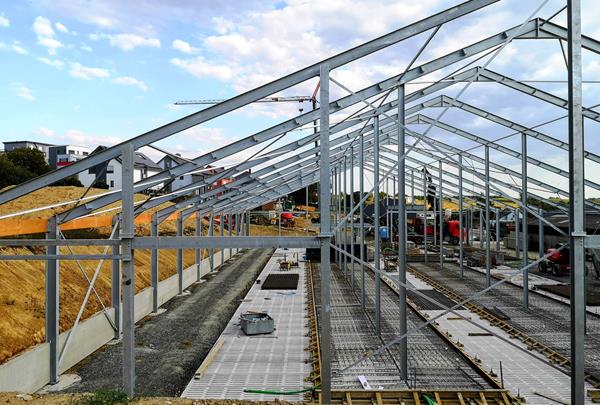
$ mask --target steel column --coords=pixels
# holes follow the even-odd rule
[[[523,272],[523,306],[526,310],[529,306],[529,279],[528,258],[528,217],[526,208],[528,203],[528,186],[527,179],[528,175],[527,158],[527,135],[523,132],[521,135],[521,148],[522,146],[521,155],[522,172],[521,185],[521,202],[523,209],[523,217],[522,221],[523,227],[523,262],[522,267],[526,269]],[[518,216],[514,225],[519,226]],[[518,232],[516,236],[518,240]]]
[[[224,216],[222,213],[220,216],[220,236],[224,236]],[[220,249],[221,257],[221,264],[223,264],[225,260],[224,251],[224,249],[222,248]]]
[[[520,256],[520,233],[519,229],[521,225],[520,223],[521,221],[519,217],[520,212],[518,208],[515,208],[514,212],[515,218],[515,255],[518,259]],[[529,252],[525,251],[525,255]],[[522,224],[525,225],[525,222]]]
[[[121,242],[121,260],[123,292],[123,387],[128,396],[133,397],[135,393],[135,332],[134,305],[135,283],[134,252],[132,248],[132,241],[134,237],[134,161],[135,151],[132,143],[128,143],[122,146],[122,218],[120,232]]]
[[[500,251],[500,223],[499,218],[500,212],[499,208],[496,208],[494,212],[495,214],[496,237],[496,252],[499,253]]]
[[[355,276],[354,245],[355,241],[354,234],[354,214],[352,214],[350,218],[350,242],[351,264],[351,287],[353,294],[355,289]],[[350,157],[350,171],[349,175],[350,179],[350,204],[351,210],[354,206],[354,147],[352,147]]]
[[[177,270],[178,282],[178,293],[180,296],[183,292],[183,249],[179,247],[176,251]],[[180,211],[177,218],[177,236],[182,237],[183,235],[183,219],[182,212]]]
[[[489,287],[491,284],[491,270],[490,227],[490,188],[489,183],[490,179],[489,166],[490,161],[489,156],[489,146],[485,145],[485,150],[485,216],[485,228],[486,250],[486,287]]]
[[[231,237],[232,237],[233,233],[233,218],[232,214],[229,214],[228,217],[228,236]],[[229,256],[231,257],[233,252],[232,248],[229,248]]]
[[[460,153],[458,156],[458,170],[459,182],[458,186],[459,196],[459,259],[460,273],[460,277],[463,278],[464,274],[464,253],[463,230],[464,226],[463,221],[463,208],[464,210],[463,201],[463,187],[462,180],[463,182],[462,160],[462,156]]]
[[[118,259],[113,259],[111,262],[111,305],[114,309],[115,339],[120,339],[122,331],[122,316],[121,287],[121,280],[120,263]],[[119,238],[120,220],[120,215],[115,215],[112,222],[114,227],[116,227],[114,235],[115,240]],[[120,252],[120,245],[115,245],[112,249],[112,255],[118,256]]]
[[[199,247],[195,248],[195,252],[196,274],[197,274],[196,278],[196,282],[200,282],[201,276],[202,249]],[[196,211],[195,226],[195,236],[202,236],[202,217],[199,210]]]
[[[49,350],[50,356],[49,360],[50,376],[50,384],[56,384],[59,380],[59,322],[60,318],[59,314],[60,302],[60,265],[58,260],[54,258],[46,258],[45,290],[46,304],[45,319],[46,341],[49,345]],[[48,230],[46,234],[47,239],[59,239],[59,229],[56,216],[53,216],[48,219]],[[45,252],[49,255],[55,255],[59,253],[59,247],[55,245],[48,245]]]
[[[373,219],[374,233],[374,260],[376,284],[375,289],[375,331],[377,335],[381,335],[381,308],[380,291],[381,287],[380,262],[380,243],[379,226],[380,220],[379,171],[379,137],[380,133],[379,128],[379,117],[377,114],[374,118],[374,148],[373,152],[374,156],[374,178],[373,182],[374,186],[374,215]]]
[[[321,64],[320,69],[320,193],[319,199],[320,221],[321,255],[321,333],[321,380],[322,402],[327,404],[331,402],[331,327],[330,321],[331,305],[330,276],[330,244],[331,236],[330,213],[330,193],[329,180],[330,172],[329,137],[329,64]]]
[[[153,311],[155,314],[158,310],[158,286],[159,282],[158,271],[158,258],[159,250],[156,248],[151,248],[151,285],[153,290],[152,293],[152,305]],[[158,228],[158,219],[156,213],[152,214],[151,227],[151,236],[157,238],[159,237]]]
[[[398,264],[398,278],[400,283],[399,294],[399,310],[400,336],[406,335],[407,331],[407,295],[405,286],[406,282],[406,208],[405,193],[406,159],[404,158],[405,148],[405,86],[401,84],[398,88],[398,151],[397,155],[398,161]],[[404,381],[408,380],[408,362],[407,341],[406,337],[399,342],[400,362],[400,379]],[[412,186],[414,186],[414,176],[413,178]]]
[[[428,212],[427,191],[427,179],[425,166],[424,165],[422,175],[423,173],[423,232],[424,254],[424,262],[427,263],[428,261],[428,254],[427,231],[427,216]]]
[[[544,255],[544,225],[543,221],[539,219],[538,222],[538,249],[539,257],[545,256]],[[540,219],[541,218],[543,218],[544,212],[544,211],[541,207],[538,211]]]
[[[444,254],[443,249],[443,231],[444,227],[443,226],[444,213],[443,206],[443,181],[442,179],[443,175],[443,171],[442,162],[440,159],[439,164],[439,174],[438,178],[439,182],[439,232],[440,233],[439,238],[439,261],[440,269],[443,269],[443,258]]]
[[[367,259],[364,254],[366,244],[365,241],[364,216],[364,200],[363,202],[364,190],[364,136],[361,132],[360,136],[359,149],[359,188],[360,200],[359,213],[360,217],[359,221],[360,243],[360,262],[361,284],[361,306],[364,311],[365,308],[365,272],[364,261]]]
[[[348,159],[344,158],[343,163],[343,192],[344,196],[343,205],[343,211],[342,211],[344,218],[347,213],[347,160]],[[344,245],[344,252],[346,252],[348,235],[347,234],[347,221],[343,228],[343,236],[342,240]],[[344,276],[347,280],[347,255],[343,255],[343,260]]]
[[[209,229],[209,236],[214,236],[214,214],[211,210],[210,214]],[[210,258],[209,257],[210,265],[210,272],[214,272],[215,269],[214,264],[214,248],[211,248],[209,252]],[[238,228],[236,226],[236,233],[238,232]]]
[[[585,261],[584,241],[585,237],[584,212],[585,195],[584,182],[584,145],[582,105],[581,4],[581,0],[567,0],[568,37],[568,92],[569,140],[569,205],[571,285],[571,320],[570,324],[571,334],[571,404],[576,405],[583,405],[585,400],[585,381],[584,370],[585,354],[584,350],[585,334]],[[544,245],[541,239],[539,245]]]

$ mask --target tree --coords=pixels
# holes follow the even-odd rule
[[[37,149],[23,148],[18,148],[6,153],[6,156],[14,165],[26,169],[36,177],[46,173],[51,170],[50,166],[46,162],[43,153]]]
[[[7,186],[12,185],[19,184],[37,176],[25,168],[16,165],[8,158],[7,154],[2,154],[0,157],[0,188],[3,188]]]

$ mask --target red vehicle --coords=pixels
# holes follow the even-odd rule
[[[454,245],[458,245],[460,241],[460,226],[459,220],[451,220],[447,222],[447,232],[450,239],[450,243]],[[462,239],[464,243],[467,239],[467,229],[463,227],[463,232]]]
[[[544,273],[549,272],[553,275],[558,276],[564,273],[570,272],[570,252],[568,246],[559,251],[558,249],[565,245],[559,243],[553,247],[546,250],[546,254],[550,254],[547,259],[540,262],[538,266],[540,272]]]

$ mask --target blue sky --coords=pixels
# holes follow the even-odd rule
[[[81,145],[113,144],[174,120],[203,107],[176,107],[171,104],[180,99],[227,98],[460,2],[455,0],[389,1],[319,1],[297,0],[285,1],[147,0],[132,1],[104,0],[5,0],[0,3],[0,120],[2,124],[0,140],[32,139],[52,143],[71,143]],[[163,147],[189,157],[196,156],[297,114],[298,106],[294,104],[263,104],[251,106],[159,143]],[[522,23],[541,1],[504,0],[457,22],[445,24],[417,63],[439,56],[499,31]],[[494,61],[489,68],[517,79],[565,80],[566,76],[560,48],[556,41],[514,41]],[[526,125],[534,125],[561,114],[560,110],[494,84],[475,84],[460,98]],[[331,74],[353,90],[401,72],[428,35],[424,34],[335,71]],[[443,120],[490,139],[512,132],[453,110]],[[583,32],[600,40],[600,5],[594,0],[584,0]],[[584,80],[600,80],[600,57],[587,51],[584,55]],[[565,153],[537,144],[531,151],[561,167],[565,166]],[[600,103],[600,84],[587,84],[584,101],[588,105]],[[284,93],[290,95],[311,95],[316,82],[312,80]],[[551,0],[538,15],[546,18],[562,6],[563,1]],[[535,84],[562,97],[566,97],[565,84]],[[564,121],[543,129],[562,140],[565,136]],[[491,157],[500,163],[518,168],[519,163],[494,152]],[[600,142],[588,136],[586,146],[600,154]],[[518,149],[518,139],[510,138],[504,145]],[[546,173],[539,173],[547,182],[562,181]],[[586,128],[588,133],[598,132],[600,125],[593,123]],[[342,89],[332,88],[334,97],[347,95]],[[461,87],[454,86],[443,94],[455,95]],[[599,167],[591,166],[588,173],[600,176]],[[434,130],[431,134],[448,140],[448,135]],[[423,79],[430,80],[441,77],[440,71]],[[555,21],[564,25],[564,11]],[[440,110],[427,110],[429,116],[436,116]],[[469,146],[465,142],[454,138],[458,146]],[[291,133],[288,138],[300,137],[300,133]],[[424,85],[413,85],[409,91]]]

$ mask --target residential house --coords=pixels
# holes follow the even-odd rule
[[[122,171],[122,166],[121,157],[117,157],[108,162],[104,162],[79,173],[78,177],[82,184],[87,187],[93,183],[107,183],[109,190],[121,189]],[[134,162],[134,182],[150,177],[162,171],[162,168],[143,153],[136,151]],[[107,148],[104,146],[99,146],[89,155],[93,155]],[[162,183],[157,184],[149,189],[156,191],[162,187]]]
[[[49,146],[49,162],[50,166],[54,169],[66,166],[71,164],[88,156],[91,152],[91,148],[79,146],[71,145],[59,145],[55,146]]]

